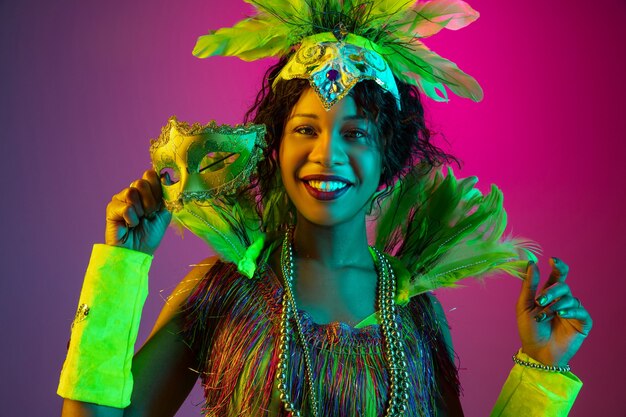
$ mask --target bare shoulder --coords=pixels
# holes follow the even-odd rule
[[[217,256],[211,256],[194,265],[187,275],[183,278],[166,299],[165,305],[160,313],[153,329],[151,335],[155,333],[166,324],[172,321],[175,317],[179,315],[184,304],[196,286],[207,274],[219,259]]]

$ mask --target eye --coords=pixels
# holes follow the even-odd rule
[[[180,181],[180,177],[178,171],[171,167],[165,167],[160,170],[159,175],[162,185],[172,185],[177,183]]]
[[[296,127],[293,131],[298,134],[306,136],[314,136],[316,133],[315,129],[311,126],[305,125],[304,126],[300,126]]]
[[[201,161],[199,165],[199,172],[203,172],[208,171],[210,172],[217,171],[236,161],[240,154],[235,153],[223,152],[209,152]]]
[[[351,141],[360,142],[369,142],[370,138],[370,137],[369,133],[365,130],[357,128],[353,128],[351,129],[347,129],[343,134],[345,138]]]

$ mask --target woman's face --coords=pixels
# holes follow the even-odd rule
[[[301,216],[314,224],[329,226],[340,224],[365,215],[367,204],[379,185],[381,170],[381,158],[375,125],[359,112],[353,98],[348,96],[337,103],[328,112],[323,108],[319,99],[311,88],[305,90],[288,117],[280,145],[279,156],[280,167],[283,183],[287,193]]]

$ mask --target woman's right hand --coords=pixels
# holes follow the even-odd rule
[[[131,183],[129,187],[114,195],[106,210],[105,244],[111,245],[139,251],[152,255],[160,244],[172,216],[163,204],[160,178],[154,170],[147,170],[141,178]]]

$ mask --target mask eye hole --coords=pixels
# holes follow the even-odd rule
[[[160,170],[159,175],[162,184],[165,185],[172,185],[177,183],[180,181],[180,177],[177,171],[173,168],[169,167],[165,167]]]
[[[233,163],[239,158],[239,153],[223,152],[209,152],[201,161],[198,167],[200,173],[207,172],[212,172],[220,170]]]

